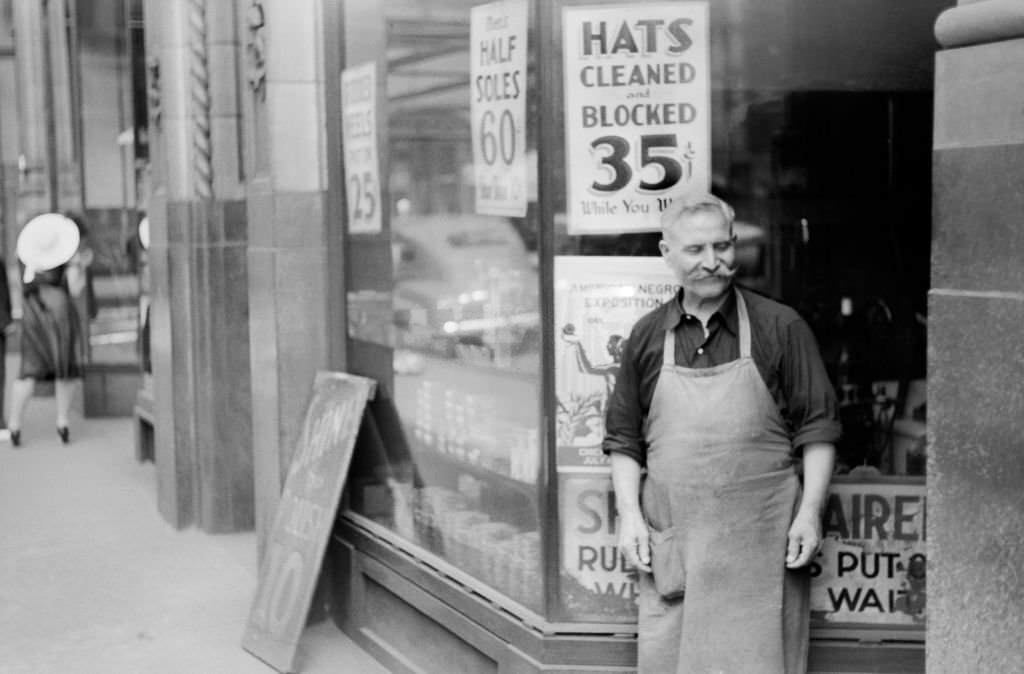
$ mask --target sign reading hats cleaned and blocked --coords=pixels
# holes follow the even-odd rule
[[[707,191],[710,185],[710,100],[709,11],[707,2],[686,1],[638,4],[564,7],[563,30],[568,233],[573,234],[607,234],[658,230],[661,212],[676,196]]]
[[[372,380],[342,373],[318,372],[314,383],[312,398],[307,406],[304,423],[268,539],[257,586],[242,644],[243,648],[281,672],[292,672],[299,639],[305,625],[313,594],[366,404],[374,396],[376,385]]]

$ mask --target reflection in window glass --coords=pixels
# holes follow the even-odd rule
[[[838,473],[868,480],[884,475],[923,476],[925,467],[925,327],[929,281],[931,117],[935,18],[947,5],[936,0],[815,2],[808,0],[760,3],[749,0],[717,0],[710,3],[712,191],[735,206],[739,283],[795,307],[812,326],[842,403],[843,440],[838,448]],[[604,560],[591,554],[596,536],[603,534],[603,549],[614,550],[615,535],[594,516],[611,497],[610,480],[593,480],[586,490],[562,478],[559,495],[563,568],[582,570],[602,581],[583,588],[565,580],[560,589],[564,620],[628,621],[635,615],[628,575],[616,565],[613,553]],[[566,227],[564,146],[550,147],[556,256],[659,256],[659,233],[570,237]],[[563,91],[556,87],[555,128],[563,127]],[[592,523],[588,547],[565,544],[581,538],[581,522]],[[564,0],[567,5],[606,4],[596,0]],[[556,40],[563,35],[556,11]]]
[[[711,2],[712,122],[712,190],[735,206],[741,284],[794,306],[813,328],[843,406],[844,437],[839,448],[839,473],[924,475],[924,399],[926,314],[929,280],[933,51],[932,25],[945,5],[937,0],[916,0],[896,5],[886,1],[818,3],[794,0],[769,5],[743,0]],[[567,255],[659,255],[657,233],[614,236],[568,236],[563,218],[555,218],[556,253]],[[558,213],[565,210],[563,190],[554,189]],[[555,147],[554,165],[561,172],[563,147]]]
[[[83,112],[75,132],[81,153],[83,208],[73,213],[87,231],[83,260],[92,260],[86,269],[85,282],[75,301],[81,319],[88,361],[100,365],[129,365],[139,363],[142,347],[138,340],[140,320],[140,248],[135,229],[142,215],[137,213],[137,194],[127,188],[138,180],[140,161],[145,158],[146,137],[142,128],[134,128],[141,120],[132,116],[129,76],[141,75],[135,51],[141,46],[141,6],[108,0],[97,1],[77,4],[75,12],[75,38],[69,45],[73,65],[80,80],[75,94]],[[127,32],[132,40],[127,44],[120,38]],[[131,25],[124,24],[127,17],[133,18]]]
[[[393,318],[386,343],[393,348],[393,402],[397,437],[385,438],[386,469],[360,456],[354,466],[361,488],[353,491],[353,507],[520,604],[541,612],[544,582],[538,518],[538,476],[540,468],[540,334],[536,204],[531,202],[526,219],[475,214],[473,157],[470,126],[470,3],[420,0],[380,8],[387,27],[386,98],[381,123],[386,119],[387,221],[390,279],[371,279],[382,272],[372,256],[349,255],[354,276],[380,292],[390,292]],[[531,129],[526,142],[533,147],[535,133]]]

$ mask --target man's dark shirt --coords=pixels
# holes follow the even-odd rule
[[[624,348],[614,391],[608,402],[603,452],[625,454],[645,465],[647,446],[642,430],[663,362],[665,331],[672,326],[676,331],[676,364],[683,367],[707,368],[739,359],[739,324],[735,296],[732,292],[708,321],[709,335],[705,338],[700,319],[683,312],[681,289],[676,297],[645,315],[635,324]],[[794,449],[815,441],[833,443],[841,436],[836,396],[828,377],[814,337],[807,323],[791,308],[748,290],[743,290],[751,323],[751,349],[754,362],[790,431]]]
[[[7,276],[6,267],[2,258],[0,258],[0,336],[6,335],[3,331],[13,320],[12,313],[12,306]]]

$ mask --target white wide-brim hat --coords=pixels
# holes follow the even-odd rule
[[[27,270],[38,271],[47,271],[66,263],[76,254],[80,240],[80,234],[77,225],[70,219],[58,213],[46,213],[32,218],[22,229],[17,239],[16,252],[18,257],[24,264]]]
[[[143,217],[138,226],[138,236],[140,244],[144,250],[148,250],[150,243],[150,230],[148,216],[147,217]]]

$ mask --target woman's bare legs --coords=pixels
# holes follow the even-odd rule
[[[12,397],[10,414],[8,426],[11,431],[16,431],[20,430],[23,413],[28,401],[31,397],[34,389],[35,381],[33,378],[19,378],[14,380],[12,387]]]
[[[75,380],[71,379],[57,379],[55,383],[56,411],[56,422],[58,428],[66,428],[68,425],[68,419],[74,391]]]

